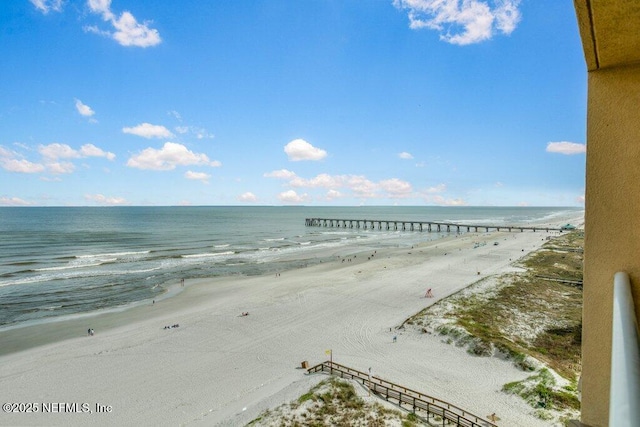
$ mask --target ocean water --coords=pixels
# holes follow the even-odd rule
[[[424,207],[8,207],[0,210],[0,329],[100,310],[118,309],[160,297],[183,279],[236,275],[252,275],[272,273],[325,261],[338,255],[373,248],[410,246],[420,241],[435,239],[444,235],[437,233],[314,227],[305,227],[305,218],[322,218],[432,221],[500,225],[521,225],[539,221],[550,221],[581,209],[563,208]]]

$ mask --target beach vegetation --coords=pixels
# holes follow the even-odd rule
[[[576,231],[563,234],[546,242],[541,249],[530,254],[516,264],[526,272],[506,274],[498,277],[485,277],[472,286],[424,310],[407,320],[413,323],[420,323],[422,328],[448,337],[447,341],[466,347],[472,355],[492,356],[496,351],[512,359],[517,366],[528,372],[537,368],[534,358],[545,364],[570,381],[575,380],[581,369],[582,289],[579,284],[582,280],[582,249],[584,238],[583,232]]]
[[[406,417],[406,419],[402,421],[402,427],[411,427],[420,426],[424,424],[420,421],[420,420],[415,413],[409,413]]]
[[[247,425],[254,427],[263,426],[310,427],[332,425],[337,425],[383,427],[389,425],[400,425],[404,427],[427,426],[417,415],[389,408],[377,402],[365,401],[357,392],[352,382],[336,377],[331,377],[320,382],[310,390],[294,401],[263,413]]]
[[[568,379],[574,378],[579,372],[581,356],[581,318],[582,292],[580,288],[557,282],[536,279],[529,275],[512,275],[498,279],[499,290],[489,298],[459,299],[453,311],[456,318],[455,324],[435,327],[439,334],[449,336],[459,345],[470,346],[469,350],[472,354],[489,356],[493,354],[492,346],[512,358],[516,364],[526,370],[532,370],[525,356],[531,356],[547,364]]]
[[[419,325],[422,333],[438,332],[446,343],[467,347],[467,352],[475,356],[499,355],[510,360],[522,370],[537,373],[525,381],[505,385],[504,390],[522,397],[535,407],[541,418],[552,417],[548,411],[574,411],[580,408],[576,383],[581,370],[582,288],[582,271],[584,234],[578,230],[552,238],[539,249],[515,263],[523,272],[484,277],[473,285],[423,310],[407,320]],[[563,386],[551,375],[551,370],[562,377]]]
[[[518,395],[524,399],[532,406],[538,409],[537,413],[543,414],[546,412],[538,410],[555,410],[559,411],[568,410],[580,410],[580,403],[575,393],[566,390],[558,387],[557,381],[548,369],[542,368],[535,374],[523,380],[506,384],[502,387],[504,392]]]
[[[311,391],[309,392],[304,394],[298,398],[298,403],[301,404],[310,399],[313,399],[315,396],[313,392]]]
[[[489,356],[493,355],[493,350],[494,352],[493,346],[489,341],[482,339],[474,339],[468,348],[468,353],[478,356]]]

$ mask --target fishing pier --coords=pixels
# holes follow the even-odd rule
[[[465,224],[443,222],[423,221],[387,220],[351,219],[311,218],[306,218],[304,225],[318,227],[380,230],[432,232],[460,232],[464,231],[469,232],[473,231],[477,232],[502,231],[506,231],[510,232],[517,231],[523,232],[526,230],[535,232],[538,231],[562,231],[561,228],[526,226],[500,225],[487,225]]]

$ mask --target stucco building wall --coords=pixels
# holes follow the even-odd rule
[[[595,427],[608,425],[609,402],[613,275],[619,271],[626,271],[630,275],[635,304],[636,313],[640,313],[640,64],[592,70],[588,74],[587,155],[586,180],[583,339],[582,405],[582,423]]]

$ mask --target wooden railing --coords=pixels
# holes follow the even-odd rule
[[[401,407],[408,406],[413,412],[420,411],[425,411],[429,423],[443,426],[452,425],[467,427],[498,427],[494,423],[449,403],[408,388],[342,365],[330,361],[326,361],[308,369],[308,373],[326,372],[332,375],[338,375],[343,378],[359,381],[373,393],[397,404]]]

